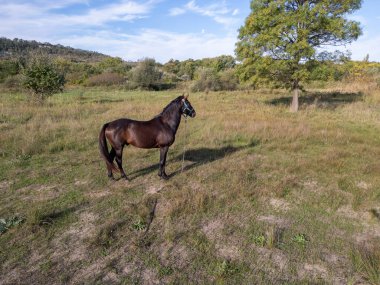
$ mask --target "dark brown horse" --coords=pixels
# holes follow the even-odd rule
[[[130,144],[139,148],[160,148],[159,176],[164,179],[168,179],[165,169],[166,158],[168,149],[175,141],[175,136],[181,120],[181,115],[195,117],[196,113],[186,96],[179,96],[167,105],[160,114],[148,121],[138,121],[125,118],[120,119],[104,124],[99,135],[99,146],[100,152],[106,163],[109,177],[113,179],[113,175],[112,170],[116,171],[120,171],[122,178],[128,179],[122,167],[122,159],[123,147]],[[108,153],[107,139],[111,146],[111,151]],[[113,162],[115,158],[119,170],[116,167]]]

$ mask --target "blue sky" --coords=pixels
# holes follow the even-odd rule
[[[244,24],[245,19],[250,12],[250,0],[126,0],[109,1],[103,0],[33,0],[29,1],[21,0],[0,0],[0,36],[10,38],[19,38],[65,45],[77,48],[96,51],[113,56],[118,56],[126,60],[136,60],[146,57],[151,57],[163,63],[172,58],[182,60],[190,58],[196,59],[227,54],[234,55],[234,50],[237,39],[237,29]],[[351,50],[353,59],[362,60],[368,52],[371,60],[380,61],[380,0],[363,0],[362,8],[348,18],[361,21],[363,29],[363,35],[354,43],[340,49]]]

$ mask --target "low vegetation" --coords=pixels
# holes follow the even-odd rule
[[[379,207],[380,201],[380,91],[373,86],[368,90],[361,85],[333,84],[324,83],[323,89],[315,83],[300,98],[300,111],[296,114],[287,111],[291,96],[287,91],[277,90],[199,92],[190,95],[190,100],[197,112],[197,117],[181,124],[175,144],[169,151],[167,171],[171,180],[163,181],[157,176],[159,151],[126,147],[124,154],[124,167],[131,181],[108,181],[104,162],[98,154],[97,137],[102,123],[121,117],[148,119],[159,113],[166,104],[178,95],[180,91],[163,91],[159,92],[112,90],[77,87],[49,97],[43,106],[30,104],[25,93],[0,92],[0,157],[1,223],[6,225],[0,236],[0,284],[231,284],[378,284],[380,275],[378,248],[380,241]],[[186,154],[182,173],[182,155],[185,148]]]

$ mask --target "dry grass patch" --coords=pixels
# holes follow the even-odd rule
[[[303,105],[298,114],[288,113],[287,98],[291,96],[285,91],[215,92],[191,94],[189,99],[197,112],[197,117],[187,122],[186,133],[182,122],[174,144],[169,151],[167,171],[172,175],[169,181],[161,181],[157,176],[159,152],[128,147],[124,152],[124,167],[131,181],[108,181],[104,163],[98,154],[97,137],[102,124],[120,117],[147,120],[160,112],[180,92],[130,92],[87,89],[79,91],[74,90],[49,98],[45,106],[30,105],[23,95],[1,94],[0,181],[3,203],[0,207],[0,218],[19,214],[27,218],[24,223],[0,235],[0,243],[7,245],[0,249],[2,284],[18,283],[25,279],[31,284],[118,284],[309,284],[313,283],[346,284],[353,281],[372,283],[377,280],[377,257],[359,249],[362,243],[375,243],[379,237],[377,211],[380,202],[379,149],[379,94],[376,90],[358,96],[355,90],[337,93],[333,90],[304,94]],[[180,172],[184,146],[186,151],[184,172]]]

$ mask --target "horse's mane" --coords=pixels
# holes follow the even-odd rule
[[[180,102],[183,98],[183,96],[178,96],[177,98],[173,100],[163,109],[161,113],[156,116],[157,117],[167,115],[173,112],[175,110],[174,106],[175,108]]]

